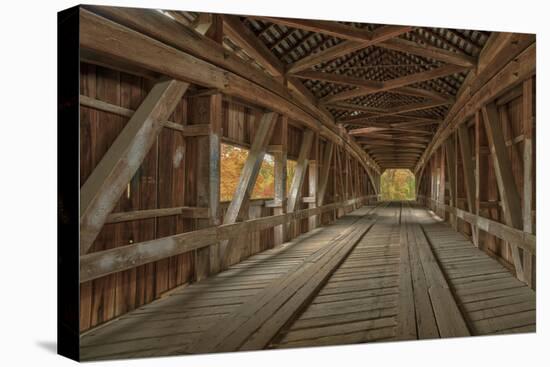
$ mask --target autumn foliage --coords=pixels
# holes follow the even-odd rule
[[[406,169],[388,169],[381,175],[381,190],[382,200],[414,200],[415,196],[415,178],[411,171]]]
[[[221,149],[221,160],[220,199],[223,201],[231,200],[238,184],[240,175],[243,167],[248,156],[248,150],[227,144],[222,144]],[[273,198],[274,194],[274,161],[273,156],[266,154],[262,163],[252,194],[252,199],[265,198]],[[295,162],[289,160],[287,163],[287,187],[289,186],[293,176]]]

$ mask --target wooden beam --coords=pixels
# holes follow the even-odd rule
[[[309,208],[315,208],[316,206],[318,190],[319,168],[319,137],[317,133],[313,138],[312,146],[310,152],[310,159],[308,165],[308,197],[311,201],[307,204]],[[308,218],[308,230],[310,231],[314,229],[318,226],[318,216],[312,216]]]
[[[134,110],[119,106],[83,95],[80,95],[80,105],[115,114],[120,116],[131,117],[135,112]],[[162,127],[180,131],[184,137],[194,136],[209,135],[210,133],[210,125],[206,124],[188,125],[181,125],[168,120],[164,121],[161,121]]]
[[[358,78],[340,74],[330,73],[319,71],[308,70],[293,74],[293,76],[298,78],[307,80],[311,79],[316,80],[331,82],[332,83],[349,85],[362,87],[368,90],[376,90],[382,88],[383,84],[382,82],[364,79],[365,78]]]
[[[368,31],[368,30],[346,25],[335,21],[311,20],[306,19],[284,18],[271,17],[251,16],[251,18],[257,19],[276,24],[283,25],[287,27],[304,30],[311,32],[320,33],[339,38],[361,42],[369,41],[372,37],[372,32]]]
[[[427,148],[423,156],[415,168],[417,172],[422,165],[428,162],[429,158],[456,127],[469,119],[485,104],[506,93],[511,90],[524,80],[534,74],[536,69],[536,48],[533,35],[523,35],[532,42],[507,42],[503,41],[495,45],[491,41],[486,45],[480,54],[476,75],[470,73],[460,89],[455,103],[451,108],[435,135],[433,140]],[[486,78],[487,82],[473,92],[474,83],[479,78]],[[499,62],[492,62],[502,57],[510,61],[504,65]],[[492,75],[489,80],[485,75]],[[510,55],[514,56],[510,60]]]
[[[449,183],[450,203],[451,206],[456,207],[457,205],[457,201],[456,168],[455,142],[452,138],[447,141],[445,148],[445,152],[447,173],[446,177]],[[454,229],[457,230],[457,221],[456,216],[452,215],[451,218],[451,223]]]
[[[342,42],[337,45],[324,50],[305,57],[292,64],[288,68],[287,73],[292,74],[308,69],[318,64],[329,61],[372,45],[375,45],[386,40],[397,36],[401,34],[409,32],[414,27],[404,26],[385,26],[373,32],[371,39],[365,42],[347,41]]]
[[[199,13],[194,22],[189,26],[194,29],[199,33],[203,35],[205,35],[209,30],[212,26],[214,22],[213,17],[213,15],[208,13]]]
[[[86,254],[90,248],[127,185],[139,167],[158,135],[162,127],[161,122],[169,117],[187,89],[188,84],[174,80],[165,80],[157,82],[105,154],[80,190],[80,254]]]
[[[475,140],[474,143],[475,174],[475,209],[471,211],[476,215],[479,216],[481,207],[480,205],[481,185],[481,145],[481,136],[482,130],[481,111],[477,111],[474,117],[474,136]],[[476,233],[475,238],[477,238],[478,242],[473,244],[480,248],[481,243],[480,238],[479,227],[475,225],[475,231]]]
[[[236,222],[243,207],[249,200],[263,161],[271,134],[276,123],[278,116],[276,113],[267,113],[256,117],[257,127],[252,145],[240,175],[238,184],[230,204],[224,216],[223,224],[231,224]],[[220,244],[220,257],[222,262],[222,266],[224,266],[229,255],[230,247],[230,242],[225,241]]]
[[[81,49],[132,65],[138,65],[142,68],[218,90],[230,97],[238,98],[271,111],[283,114],[311,129],[318,131],[325,137],[339,144],[344,144],[360,161],[364,168],[371,164],[375,170],[380,171],[376,165],[354,141],[336,132],[333,119],[306,98],[295,99],[283,84],[259,70],[255,69],[238,57],[228,53],[222,46],[212,40],[202,36],[195,31],[186,30],[182,25],[153,10],[131,8],[101,7],[85,6],[115,21],[111,21],[84,9],[80,10]],[[138,55],[133,51],[140,49]]]
[[[303,131],[303,135],[300,150],[291,186],[288,193],[287,212],[291,213],[296,210],[299,200],[303,182],[306,174],[308,165],[310,152],[314,134],[311,130]]]
[[[508,225],[521,230],[523,223],[521,213],[521,202],[518,190],[515,181],[511,164],[506,148],[496,105],[493,103],[485,105],[482,109],[483,113],[483,119],[491,153],[494,169],[502,205],[505,220]],[[518,279],[524,281],[523,267],[518,249],[515,244],[510,243],[515,267]]]
[[[439,78],[465,71],[467,68],[460,66],[450,64],[422,72],[416,73],[393,79],[383,82],[383,86],[375,90],[360,87],[353,90],[338,93],[338,94],[328,96],[321,101],[325,103],[330,103],[362,96],[385,91],[390,91],[397,88],[403,87],[421,82]]]
[[[190,173],[187,178],[194,188],[194,192],[196,205],[210,208],[211,218],[196,220],[197,229],[221,224],[220,201],[220,149],[222,122],[222,95],[218,93],[207,96],[188,98],[188,109],[195,114],[189,120],[200,124],[194,126],[209,125],[210,135],[193,137],[188,140],[193,142],[197,149],[193,152],[196,156],[191,167]],[[194,269],[196,281],[200,281],[212,274],[218,273],[221,269],[221,265],[219,243],[214,245],[196,250],[194,255],[195,264]]]
[[[472,153],[472,146],[469,132],[466,124],[462,124],[458,129],[459,142],[462,160],[463,174],[467,198],[468,209],[470,212],[475,214],[475,176],[476,172],[474,167]],[[476,227],[472,225],[472,236],[474,244],[478,246],[479,242],[477,236],[478,232]]]
[[[400,38],[394,38],[378,44],[378,46],[389,49],[425,57],[447,63],[470,68],[475,67],[476,62],[475,58],[454,52],[431,46],[410,41]]]
[[[536,253],[536,236],[534,235],[493,220],[467,212],[461,209],[444,204],[428,197],[424,197],[426,200],[431,202],[435,205],[436,209],[441,209],[454,214],[459,218],[478,227],[484,231],[497,237],[507,242],[514,243],[523,250],[535,255]]]
[[[523,104],[522,108],[523,112],[522,120],[524,137],[523,152],[523,231],[529,233],[533,233],[534,231],[532,211],[533,207],[534,178],[533,145],[533,132],[535,123],[534,110],[534,87],[533,78],[528,78],[523,84],[523,95],[522,100]],[[530,287],[533,287],[534,281],[534,259],[532,254],[524,251],[523,256],[523,265],[525,280]]]
[[[281,116],[273,133],[272,139],[272,143],[280,144],[281,148],[279,151],[273,153],[274,157],[274,201],[278,206],[274,208],[274,215],[284,214],[286,212],[287,184],[287,158],[288,136],[288,118],[285,116]],[[274,244],[275,246],[283,244],[287,238],[285,225],[279,225],[274,227]]]
[[[209,208],[184,206],[180,207],[140,210],[125,212],[110,213],[104,223],[116,223],[139,220],[153,218],[176,215],[186,218],[210,218],[210,212]]]
[[[310,209],[306,209],[295,212],[249,220],[226,225],[214,226],[138,243],[92,253],[80,257],[80,279],[81,283],[114,273],[187,252],[210,246],[219,242],[237,237],[243,233],[263,230],[295,220],[307,218],[312,215],[318,215],[364,202],[369,196],[348,200]]]
[[[252,31],[241,22],[238,16],[225,14],[221,16],[224,23],[224,30],[227,36],[246,52],[250,56],[269,72],[272,76],[280,76],[283,74],[284,66],[280,60],[276,58],[274,54],[252,33]]]

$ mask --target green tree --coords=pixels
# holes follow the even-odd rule
[[[381,194],[383,200],[415,200],[415,178],[411,171],[407,169],[388,169],[381,175]]]

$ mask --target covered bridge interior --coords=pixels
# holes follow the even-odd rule
[[[418,339],[535,331],[535,35],[450,29],[108,7],[80,7],[80,204],[80,304],[81,358],[85,360]],[[416,177],[416,201],[381,202],[379,177],[386,169],[408,168]],[[229,201],[220,199],[224,144],[248,151]],[[252,194],[266,156],[272,157],[274,182],[272,197],[255,198]]]

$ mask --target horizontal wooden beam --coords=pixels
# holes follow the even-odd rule
[[[436,79],[468,70],[468,68],[450,64],[451,65],[446,65],[423,72],[415,73],[383,82],[383,86],[380,88],[375,90],[359,87],[353,90],[343,92],[323,98],[321,101],[324,103],[328,103],[345,100],[380,92],[389,91],[398,88],[403,87],[425,81]]]
[[[249,233],[266,229],[295,220],[304,219],[314,215],[319,215],[323,213],[364,203],[369,198],[377,196],[373,195],[331,204],[268,217],[264,217],[230,224],[210,227],[194,231],[156,239],[92,253],[80,257],[80,283],[84,282],[117,272],[133,268],[144,264],[212,245],[221,241],[237,237],[243,233]]]
[[[439,209],[444,210],[473,225],[484,231],[497,237],[507,242],[513,243],[524,250],[536,256],[536,236],[532,234],[495,221],[484,217],[478,216],[467,211],[438,202],[430,198],[423,196],[419,196],[429,201]]]
[[[102,111],[130,118],[134,114],[134,110],[122,107],[89,97],[84,95],[80,95],[80,105]],[[183,136],[203,136],[211,134],[211,129],[209,124],[203,124],[183,125],[167,120],[165,121],[161,121],[162,126],[170,129],[180,131]]]
[[[323,72],[319,71],[308,70],[306,71],[302,71],[298,73],[293,74],[293,76],[302,79],[310,79],[330,82],[333,83],[349,85],[362,87],[369,90],[377,90],[383,87],[383,83],[378,81],[374,81],[340,74]]]
[[[210,213],[209,208],[197,207],[181,206],[183,207],[166,208],[121,212],[113,213],[109,214],[105,223],[115,223],[147,219],[160,217],[178,215],[187,218],[210,218]]]
[[[311,32],[320,33],[335,37],[359,42],[363,42],[371,40],[373,35],[371,31],[339,23],[335,21],[314,20],[304,19],[286,18],[270,17],[252,16],[249,18],[257,19],[268,22],[281,25],[292,28],[304,30]]]
[[[410,41],[400,38],[396,38],[380,43],[378,46],[389,49],[425,57],[439,61],[460,66],[471,68],[475,66],[476,62],[475,58],[454,52],[431,46]]]

